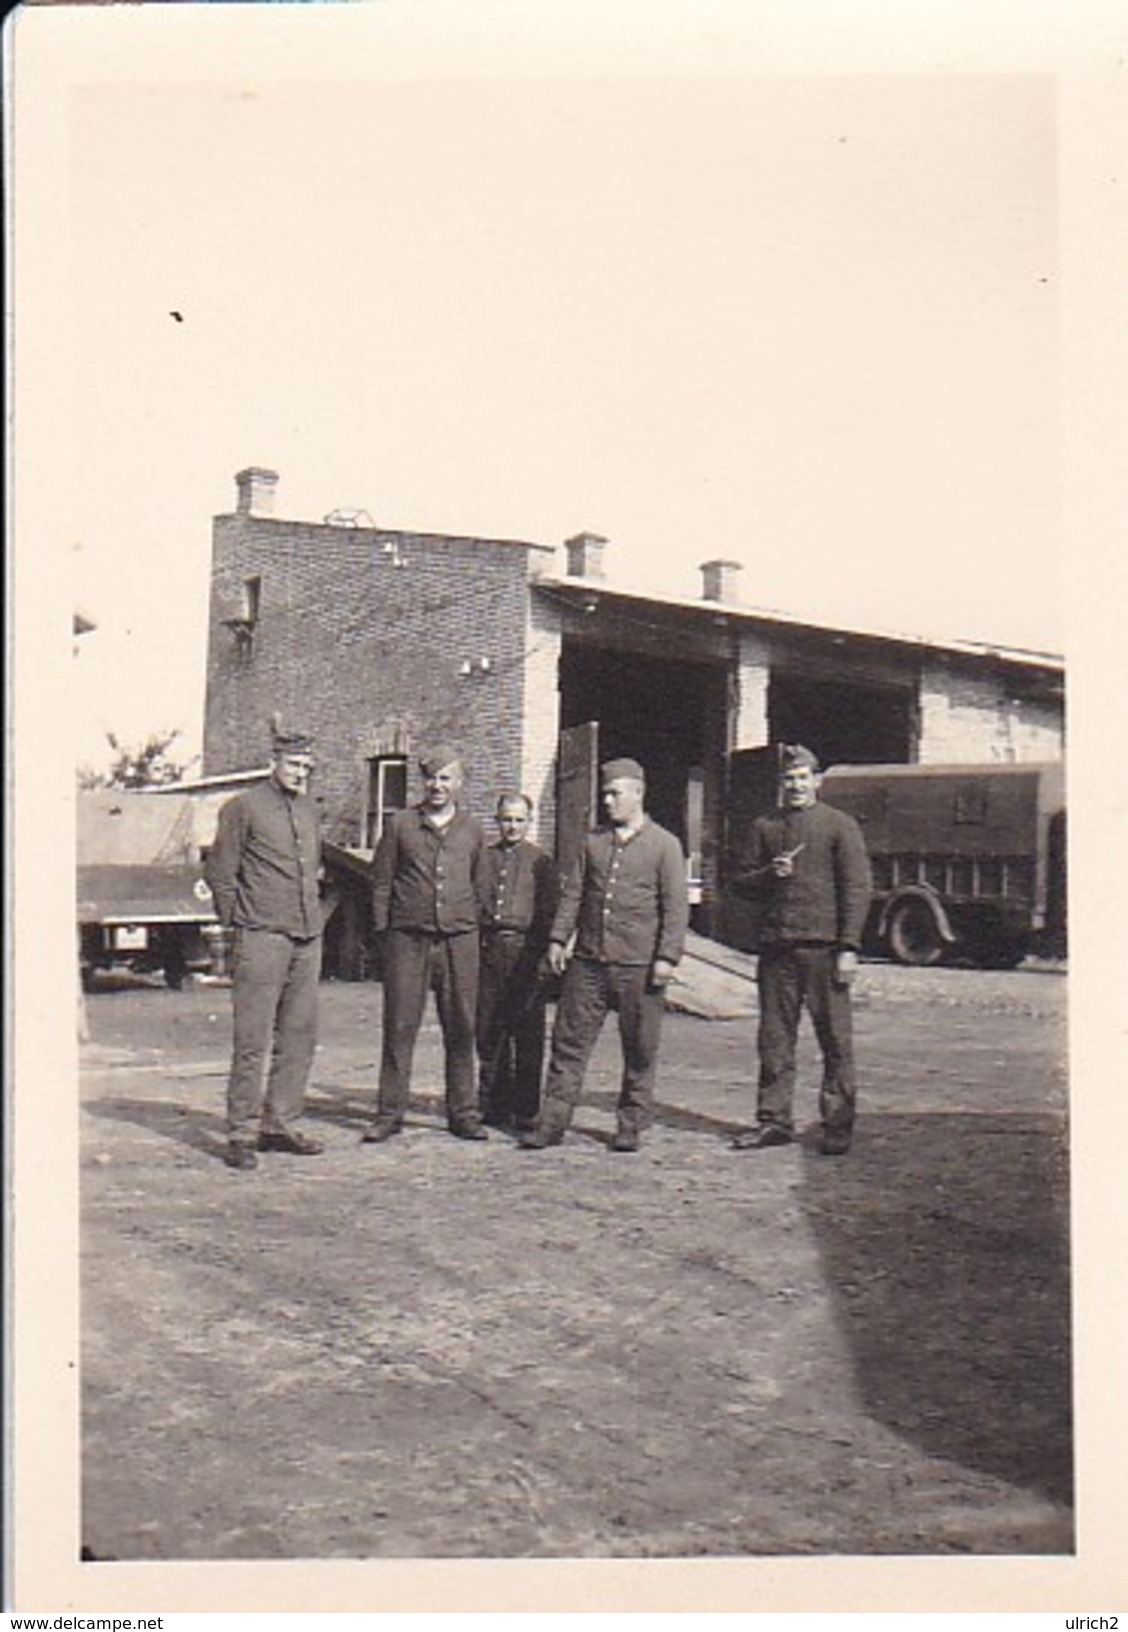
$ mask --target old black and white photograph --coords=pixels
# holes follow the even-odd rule
[[[1081,551],[1071,486],[1101,451],[1074,416],[1104,284],[1077,245],[1101,150],[1111,71],[1103,7],[1016,27],[1013,8],[906,7],[916,21],[748,0],[502,4],[27,6],[8,31],[16,138],[15,822],[18,866],[11,1105],[17,1222],[27,1220],[12,1315],[18,1608],[333,1609],[807,1609],[1075,1610],[1079,1578],[1125,1588],[1115,1486],[1097,1460],[1121,1415],[1101,1391],[1122,1345],[1103,1328],[1096,1260],[1122,1189],[1100,1169],[1121,1129],[1094,1046],[1118,1025],[1076,880],[1102,842],[1109,920],[1122,887],[1116,794],[1087,768],[1122,751],[1094,655],[1124,579]]]

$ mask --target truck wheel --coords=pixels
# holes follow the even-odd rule
[[[909,898],[899,902],[892,908],[887,922],[886,941],[892,956],[899,963],[914,966],[932,966],[944,956],[945,944],[931,908],[924,899]]]
[[[1027,945],[1023,939],[1001,939],[990,942],[979,951],[979,960],[985,969],[1008,970],[1017,968],[1027,954]]]
[[[168,988],[178,991],[182,989],[187,969],[187,959],[185,947],[181,939],[178,937],[167,940],[162,956],[164,979]]]

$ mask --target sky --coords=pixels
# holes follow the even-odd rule
[[[757,52],[747,20],[772,8],[657,6],[665,30],[595,29],[587,9],[539,8],[574,52],[514,46],[497,24],[518,13],[486,0],[468,14],[495,26],[473,42],[411,31],[403,7],[336,8],[338,53],[322,56],[324,8],[302,55],[271,55],[257,26],[238,45],[198,24],[192,61],[180,62],[163,25],[143,32],[129,67],[75,73],[60,123],[61,367],[58,387],[66,479],[52,495],[50,523],[65,550],[73,598],[99,625],[78,647],[75,757],[104,760],[107,730],[131,741],[175,727],[185,758],[200,748],[211,516],[234,508],[234,472],[256,463],[279,471],[278,515],[314,520],[341,506],[366,509],[380,526],[560,543],[583,528],[606,535],[611,578],[666,593],[699,595],[701,561],[737,559],[746,603],[835,623],[1062,651],[1060,300],[1057,97],[1051,74],[892,63],[876,72],[844,52],[841,71],[806,71],[801,53]]]

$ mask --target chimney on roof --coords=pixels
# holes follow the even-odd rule
[[[277,472],[263,467],[251,466],[238,472],[235,477],[237,488],[237,514],[262,517],[273,515],[275,494],[279,476]]]
[[[566,542],[568,576],[587,578],[604,578],[603,553],[608,539],[591,532],[582,532]]]
[[[700,564],[703,577],[703,598],[708,601],[730,603],[739,600],[739,575],[742,569],[741,563],[729,560],[717,559]]]

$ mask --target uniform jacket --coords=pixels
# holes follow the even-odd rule
[[[521,840],[516,846],[507,847],[500,840],[487,848],[483,872],[485,893],[483,926],[486,932],[502,930],[521,932],[526,935],[528,947],[539,955],[547,946],[559,894],[555,866],[547,853],[528,840]]]
[[[320,864],[320,821],[316,805],[308,794],[290,795],[271,778],[226,802],[220,810],[215,841],[205,861],[204,874],[215,899],[216,913],[223,925],[277,931],[299,938],[311,938],[320,933],[324,922],[318,888]]]
[[[734,891],[753,900],[759,908],[759,943],[762,947],[797,944],[828,945],[858,951],[872,892],[871,870],[860,827],[852,816],[819,802],[802,810],[779,810],[755,819],[733,880]],[[800,845],[790,878],[778,878],[771,870],[771,859]]]
[[[675,964],[681,959],[688,925],[688,905],[685,856],[676,837],[647,817],[641,827],[623,841],[612,826],[588,834],[579,860],[564,884],[550,939],[563,944],[576,932],[575,955],[599,962],[648,965],[659,958]]]
[[[458,811],[446,826],[436,826],[421,805],[395,814],[383,830],[372,864],[373,917],[376,930],[407,929],[444,935],[479,930],[484,902],[484,866],[487,840],[480,822]]]

